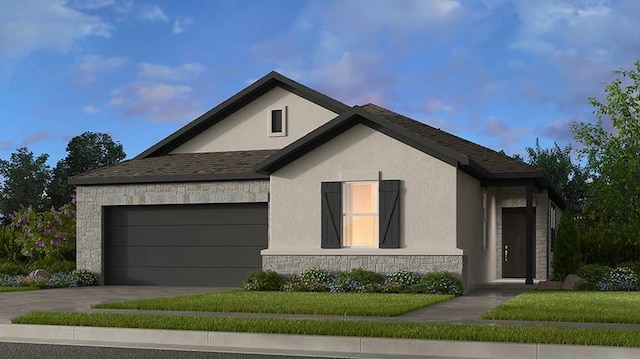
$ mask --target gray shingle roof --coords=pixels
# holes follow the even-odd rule
[[[172,154],[125,161],[118,164],[93,170],[78,176],[71,178],[70,183],[78,185],[104,184],[170,182],[217,180],[258,179],[263,178],[268,179],[268,176],[261,175],[254,173],[253,166],[279,150],[255,150],[253,151],[238,151],[203,153]]]

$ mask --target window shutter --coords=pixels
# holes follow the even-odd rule
[[[385,180],[379,182],[379,219],[380,223],[379,228],[379,248],[400,248],[400,227],[399,202],[400,180]]]
[[[322,207],[321,214],[322,229],[321,234],[321,248],[340,248],[342,241],[342,184],[339,182],[323,182],[321,185]]]

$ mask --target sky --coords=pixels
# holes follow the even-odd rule
[[[341,0],[337,1],[265,0],[194,0],[166,1],[118,0],[0,0],[0,159],[8,159],[17,148],[26,147],[37,155],[48,153],[51,166],[66,155],[65,146],[71,138],[86,131],[109,133],[122,146],[130,159],[273,70],[350,105],[374,103],[485,146],[511,154],[523,154],[539,137],[542,147],[551,147],[555,141],[562,147],[573,142],[570,124],[576,121],[593,121],[593,108],[588,101],[590,97],[602,99],[613,69],[631,69],[640,55],[640,29],[637,25],[640,1],[454,0]]]

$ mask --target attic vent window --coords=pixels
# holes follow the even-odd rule
[[[275,108],[271,109],[270,114],[270,120],[269,124],[270,132],[270,136],[274,137],[279,136],[286,136],[287,120],[287,109],[285,105],[284,107],[280,108]]]

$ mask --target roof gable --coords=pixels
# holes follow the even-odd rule
[[[348,110],[349,106],[292,80],[274,71],[268,74],[254,83],[191,122],[134,158],[140,159],[167,154],[238,110],[276,87],[280,87],[305,99],[336,113],[340,114]]]

